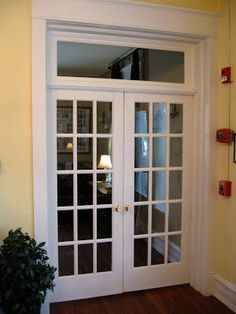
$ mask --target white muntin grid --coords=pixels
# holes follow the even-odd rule
[[[113,102],[105,100],[103,101],[94,99],[90,101],[77,98],[73,100],[73,133],[56,133],[54,138],[71,138],[73,141],[73,170],[56,170],[56,177],[59,175],[73,175],[73,205],[69,206],[57,206],[57,212],[62,211],[73,211],[73,241],[65,241],[59,242],[57,237],[57,242],[58,248],[60,247],[73,246],[74,252],[74,274],[68,276],[87,275],[85,274],[78,274],[78,246],[80,245],[93,244],[93,272],[87,274],[97,273],[97,246],[101,243],[113,243],[113,238],[97,239],[97,210],[108,208],[112,211],[113,204],[97,204],[97,176],[100,174],[113,173],[112,169],[110,170],[103,170],[97,169],[97,142],[98,138],[109,139],[113,140],[113,132],[105,134],[101,133],[97,133],[97,102],[111,103],[111,107]],[[77,110],[80,101],[85,101],[92,104],[92,133],[77,133]],[[92,139],[92,169],[77,169],[78,154],[77,151],[77,138],[88,138]],[[93,210],[93,235],[92,239],[78,240],[78,210],[86,210],[87,209]],[[92,196],[93,200],[91,205],[78,205],[78,175],[82,175],[87,174],[92,176]],[[112,247],[111,250],[111,272],[113,268],[113,258]],[[56,223],[58,227],[58,221],[56,216]],[[112,190],[112,200],[113,198],[113,188]],[[56,112],[57,110],[57,101],[56,103]],[[113,109],[112,111],[112,120],[113,118]],[[113,229],[113,220],[112,222],[112,231]],[[59,255],[58,257],[58,266],[59,264]],[[99,275],[103,272],[99,271]]]
[[[136,138],[147,138],[149,144],[148,145],[148,167],[142,168],[134,168],[133,173],[142,172],[148,173],[148,199],[145,201],[134,201],[134,206],[140,206],[144,205],[148,206],[148,234],[138,234],[133,236],[133,239],[143,239],[147,240],[147,266],[139,266],[139,268],[146,267],[156,267],[164,264],[168,264],[169,250],[169,236],[177,235],[182,236],[182,230],[176,231],[169,231],[169,203],[183,203],[183,199],[170,199],[169,195],[170,191],[169,187],[170,185],[170,171],[181,171],[182,182],[181,183],[183,186],[183,174],[184,170],[182,157],[182,166],[174,167],[170,167],[170,138],[182,138],[182,153],[183,155],[184,140],[183,119],[182,122],[182,133],[170,133],[170,107],[172,103],[166,102],[148,102],[150,103],[143,102],[148,105],[148,127],[147,133],[134,133],[134,144]],[[166,141],[166,163],[164,167],[153,167],[153,138],[165,137]],[[166,132],[160,133],[153,132],[153,105],[166,104]],[[156,204],[165,204],[165,232],[152,232],[152,207]],[[153,173],[156,171],[165,171],[165,200],[153,200],[152,192],[153,184]],[[164,263],[160,264],[152,264],[152,239],[157,238],[162,239],[164,238]],[[182,250],[180,244],[180,255]],[[180,227],[182,228],[182,222]]]

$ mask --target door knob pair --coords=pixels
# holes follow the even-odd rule
[[[115,211],[118,212],[120,211],[121,207],[120,205],[116,205],[115,207]],[[127,211],[128,212],[131,207],[131,205],[127,204],[125,207],[125,211]]]

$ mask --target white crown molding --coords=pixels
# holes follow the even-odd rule
[[[218,275],[215,275],[215,279],[213,291],[213,295],[220,301],[226,305],[228,307],[234,312],[236,313],[236,286],[222,277]]]
[[[158,31],[167,33],[180,34],[188,36],[198,36],[199,38],[218,35],[218,22],[220,15],[204,11],[194,10],[170,6],[157,5],[152,3],[147,3],[130,0],[126,1],[122,0],[113,0],[111,1],[105,0],[32,0],[32,17],[36,19],[41,19],[53,21],[67,21],[88,24],[106,25],[118,27],[128,27],[132,29],[142,29]]]

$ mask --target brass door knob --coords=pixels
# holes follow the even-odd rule
[[[115,211],[118,212],[120,211],[121,206],[120,205],[116,205],[115,207]]]
[[[128,204],[125,206],[125,210],[128,212],[131,207],[132,206]]]

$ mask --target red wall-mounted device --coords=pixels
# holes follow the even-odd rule
[[[226,180],[222,180],[220,181],[219,182],[219,192],[218,190],[219,195],[229,197],[231,196],[231,185],[232,185],[231,181]]]
[[[226,143],[230,144],[233,140],[234,135],[234,131],[224,128],[226,129],[217,129],[216,134],[216,141],[222,143]]]
[[[222,68],[221,71],[221,81],[223,84],[227,83],[231,83],[231,67],[224,67],[226,68]]]

